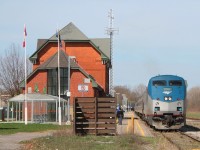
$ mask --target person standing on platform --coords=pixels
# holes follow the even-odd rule
[[[120,106],[119,109],[117,112],[118,124],[121,125],[122,125],[122,120],[124,117],[124,112]]]

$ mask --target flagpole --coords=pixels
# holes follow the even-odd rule
[[[61,112],[60,99],[60,56],[59,58],[60,54],[59,55],[60,51],[59,53],[60,49],[60,39],[59,41],[60,35],[59,30],[57,31],[58,37],[57,36],[58,42],[58,89],[59,103],[59,110],[58,108],[59,112],[58,113],[59,117],[58,115],[59,119],[59,125],[61,125]]]
[[[26,97],[27,99],[27,93],[26,95],[27,91],[27,81],[26,77],[27,75],[26,62],[26,27],[24,23],[24,42],[25,56],[25,125],[27,125],[27,101]]]

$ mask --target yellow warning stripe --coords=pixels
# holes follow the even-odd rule
[[[126,129],[126,133],[129,133],[130,125],[130,123],[128,119],[128,124]]]
[[[127,128],[126,129],[126,133],[129,134],[131,133],[134,134],[134,114],[132,114],[131,120],[128,120]]]
[[[136,123],[139,128],[140,131],[142,136],[145,136],[144,132],[142,128],[138,122],[139,121],[135,120]]]

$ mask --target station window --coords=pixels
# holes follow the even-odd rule
[[[180,80],[171,80],[173,81],[169,81],[169,85],[172,86],[182,86],[182,81]]]
[[[56,69],[49,69],[48,72],[47,76],[48,76],[47,88],[48,94],[57,96],[58,94],[58,77],[57,79],[58,70]],[[60,68],[60,94],[63,95],[65,94],[65,92],[68,88],[68,69],[66,68]]]
[[[166,81],[164,80],[157,80],[153,81],[153,86],[166,86]]]

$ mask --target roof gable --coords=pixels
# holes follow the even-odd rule
[[[46,69],[57,68],[58,66],[58,52],[57,52],[41,65],[37,68],[40,69]],[[60,60],[60,67],[63,68],[67,68],[68,66],[68,60],[69,56],[65,53],[63,52],[65,51],[61,50],[59,52],[60,58],[59,56]],[[70,60],[70,67],[73,68],[77,68],[79,67],[71,58]]]
[[[62,42],[63,41],[69,41],[80,42],[80,41],[84,42],[88,42],[93,45],[96,49],[98,51],[101,53],[101,57],[104,59],[110,59],[110,39],[108,38],[100,38],[90,39],[85,35],[71,22],[66,26],[60,30],[60,34]],[[29,59],[34,61],[38,57],[38,53],[50,42],[57,42],[56,32],[51,38],[47,39],[38,39],[37,46],[37,50],[31,55]]]
[[[61,38],[61,40],[89,40],[87,36],[82,33],[72,22],[70,23],[63,28],[59,31]],[[56,33],[48,40],[57,40]]]

